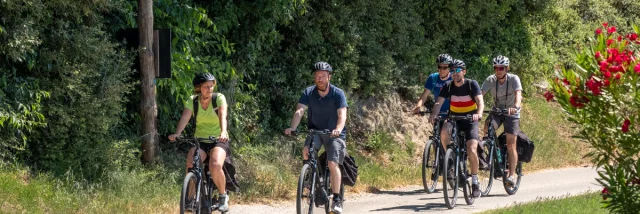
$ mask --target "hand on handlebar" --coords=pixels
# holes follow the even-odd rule
[[[508,114],[511,115],[513,115],[519,113],[519,110],[515,108],[509,108],[508,110]]]
[[[482,117],[482,115],[480,114],[473,114],[472,116],[472,120],[475,122],[479,121]]]
[[[168,138],[171,142],[176,141],[176,138],[180,136],[180,134],[172,134],[168,136]]]
[[[336,129],[335,129],[331,132],[331,136],[334,137],[338,137],[341,133],[343,131]]]
[[[284,133],[287,135],[291,135],[292,133],[296,131],[296,129],[292,128],[288,128],[286,129],[285,129]]]

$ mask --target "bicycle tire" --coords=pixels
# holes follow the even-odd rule
[[[298,183],[296,201],[296,206],[297,214],[308,214],[313,213],[313,209],[314,197],[313,191],[315,188],[313,187],[315,179],[310,165],[305,163],[302,168]],[[305,198],[309,200],[304,200],[305,181],[310,182],[308,186],[309,186],[308,193]],[[311,179],[305,179],[305,176],[311,176]]]
[[[458,172],[459,174],[459,179],[464,179],[462,180],[463,186],[463,194],[467,205],[471,205],[474,203],[475,199],[472,192],[473,191],[472,187],[472,183],[470,179],[469,174],[465,173],[470,171],[467,169],[468,164],[465,162],[469,162],[465,156],[467,155],[463,155],[463,158],[460,161],[462,166]]]
[[[193,195],[192,196],[191,200],[187,200],[188,194],[188,192],[192,184],[193,185],[198,186],[197,184],[200,182],[196,175],[192,172],[189,172],[185,177],[183,183],[182,192],[181,190],[180,209],[180,214],[184,214],[190,207],[191,213],[198,214],[202,213],[201,212],[201,199],[199,202],[195,201],[193,201],[200,190],[196,189]],[[187,201],[191,201],[191,202],[188,206],[186,203]]]
[[[422,175],[423,187],[425,191],[430,194],[436,192],[437,181],[438,181],[439,167],[438,169],[440,163],[439,159],[440,152],[438,151],[438,147],[432,140],[428,140],[426,144],[423,152],[422,167]],[[431,154],[435,154],[433,156],[434,160],[431,160]],[[435,177],[436,178],[432,177],[433,173],[437,173]],[[433,162],[432,166],[428,165]]]
[[[493,145],[488,145],[488,142],[486,142],[485,141],[483,150],[484,152],[488,152],[487,157],[489,157],[490,165],[488,171],[484,170],[480,170],[478,174],[480,183],[480,186],[481,196],[485,196],[488,195],[491,190],[494,179],[494,167],[495,169],[497,163],[495,155],[495,142],[493,142]],[[488,178],[486,177],[486,173],[490,174],[489,175]]]
[[[503,178],[503,185],[505,189],[505,190],[508,194],[509,195],[514,195],[518,190],[521,182],[522,172],[522,162],[517,162],[516,170],[517,171],[513,174],[518,177],[516,178],[513,186],[511,186],[507,185],[506,181],[508,176],[508,173],[506,172],[504,173]],[[505,169],[508,169],[508,164],[505,164]]]
[[[459,162],[455,160],[455,153],[450,147],[445,154],[444,165],[445,173],[443,173],[443,191],[445,203],[448,209],[452,209],[455,207],[456,203],[459,185],[458,178],[458,174],[456,169]],[[453,170],[452,175],[453,173],[453,178],[449,178],[449,170]],[[449,193],[450,190],[453,193]],[[453,169],[450,168],[453,167]]]

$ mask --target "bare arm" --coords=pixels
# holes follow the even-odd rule
[[[341,132],[344,128],[346,123],[347,115],[347,108],[345,107],[341,108],[340,107],[337,111],[338,115],[338,119],[336,127],[336,130]]]
[[[191,118],[192,112],[190,109],[186,108],[184,108],[182,115],[178,123],[175,133],[169,136],[170,141],[174,141],[176,137],[180,135],[188,123],[189,119]]]
[[[477,114],[481,115],[483,114],[484,106],[483,96],[481,95],[477,95],[475,98],[477,106]]]
[[[218,115],[221,131],[221,133],[219,139],[221,142],[225,142],[229,139],[227,129],[227,119],[228,109],[228,105],[223,105],[225,106],[219,106],[218,109]]]
[[[308,106],[298,103],[291,122],[290,127],[291,130],[296,130]]]
[[[438,96],[437,101],[434,105],[431,115],[429,119],[431,120],[429,121],[433,121],[438,113],[439,113],[442,106],[445,100],[445,98],[443,97],[439,97]]]
[[[515,102],[515,106],[516,108],[521,107],[522,96],[522,92],[521,90],[517,90],[516,93]]]

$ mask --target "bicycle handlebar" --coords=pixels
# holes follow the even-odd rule
[[[208,138],[200,138],[192,137],[178,136],[177,138],[176,136],[176,141],[181,142],[185,142],[194,145],[197,143],[195,142],[205,142],[216,143],[218,142],[218,138],[211,136]]]
[[[327,129],[321,130],[310,129],[306,132],[310,135],[331,135],[332,133],[332,131]],[[296,130],[292,131],[291,130],[291,135],[297,136],[300,132]]]

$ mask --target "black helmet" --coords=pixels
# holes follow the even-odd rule
[[[449,54],[440,54],[436,59],[436,63],[441,64],[449,64],[451,63],[453,59],[452,58]]]
[[[454,59],[449,65],[449,68],[461,68],[466,69],[466,65],[463,61],[458,59]]]
[[[318,70],[323,70],[327,71],[331,74],[333,71],[333,70],[330,64],[326,62],[322,61],[319,61],[314,64],[312,71],[312,73]]]
[[[215,77],[212,74],[208,73],[199,73],[201,74],[196,74],[196,75],[193,80],[193,86],[196,87],[201,84],[208,81],[215,81]]]

